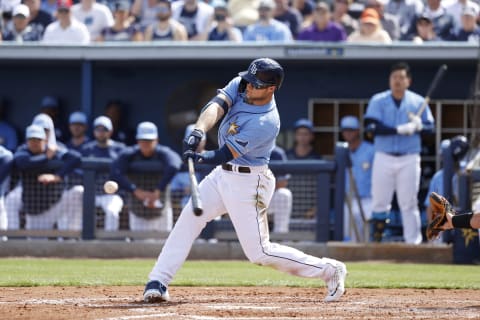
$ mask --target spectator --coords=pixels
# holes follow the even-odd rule
[[[29,23],[29,19],[30,13],[29,8],[23,4],[19,4],[14,8],[13,13],[13,29],[9,30],[2,36],[4,41],[13,41],[18,43],[22,43],[25,41],[39,41],[42,35],[38,31],[38,29],[34,29]]]
[[[86,26],[88,30],[92,41],[96,40],[100,35],[102,30],[109,27],[113,26],[114,22],[112,14],[110,10],[106,5],[96,2],[96,0],[80,0],[80,3],[75,4],[71,7],[71,11],[74,18],[81,22]]]
[[[352,17],[352,16],[348,14],[349,6],[352,2],[352,0],[334,0],[334,7],[332,17],[332,21],[342,26],[345,30],[347,36],[354,32],[354,31],[358,30],[359,26],[357,20]]]
[[[129,210],[129,221],[131,230],[152,230],[167,231],[171,230],[173,222],[172,209],[170,203],[170,197],[168,187],[172,179],[179,169],[182,163],[180,156],[169,148],[158,144],[158,137],[157,128],[152,122],[141,122],[137,128],[137,145],[126,150],[115,160],[112,166],[112,176],[119,184],[120,188],[129,192],[127,195],[127,203]],[[158,161],[162,163],[163,171],[161,175],[157,173],[129,173],[128,170],[130,164],[135,161]]]
[[[344,210],[344,236],[355,242],[360,241],[350,226],[353,222],[357,226],[359,235],[362,238],[364,234],[364,218],[368,221],[371,216],[371,181],[372,167],[374,155],[374,148],[372,144],[362,140],[360,133],[360,124],[358,118],[354,116],[346,116],[341,119],[340,126],[343,139],[348,143],[352,177],[347,174],[346,192],[347,196],[346,201],[350,202]],[[351,215],[346,211],[351,209]],[[354,222],[350,221],[353,215]],[[363,218],[361,209],[363,211]]]
[[[453,17],[448,13],[446,9],[441,6],[441,0],[427,0],[425,9],[421,15],[417,15],[417,19],[420,16],[424,16],[429,17],[433,24],[433,28],[437,36],[443,40],[448,40],[454,32],[454,26]],[[412,39],[415,33],[416,25],[416,20],[413,20],[408,35],[408,40]]]
[[[142,33],[138,27],[130,22],[128,18],[130,5],[128,1],[124,0],[119,1],[115,2],[113,11],[114,23],[111,27],[106,27],[102,29],[101,34],[97,37],[96,41],[102,42],[105,41],[140,41],[144,39]]]
[[[473,6],[467,6],[462,10],[461,25],[461,29],[455,33],[451,36],[450,40],[457,41],[467,41],[473,43],[478,44],[480,36],[480,27],[478,26],[476,21],[478,16],[478,10]]]
[[[258,0],[228,0],[227,7],[228,5],[228,10],[232,17],[233,25],[239,28],[243,31],[248,26],[254,23],[258,20],[258,13],[257,8],[258,4]]]
[[[415,23],[417,18],[423,11],[424,5],[422,0],[388,0],[385,6],[385,12],[397,17],[399,21],[400,29],[400,40],[407,40],[409,32],[411,25]]]
[[[320,159],[321,159],[321,156],[315,152],[313,146],[315,137],[314,134],[314,130],[312,122],[310,120],[302,118],[296,121],[294,125],[295,134],[294,143],[294,147],[287,151],[287,155],[288,159],[293,160]]]
[[[441,40],[435,33],[432,21],[430,19],[428,16],[421,16],[417,19],[416,28],[416,34],[413,39],[412,41],[415,43],[420,44],[424,42],[433,41],[441,41]]]
[[[48,13],[53,17],[54,17],[58,8],[58,0],[42,0],[41,2],[40,9]]]
[[[104,113],[104,115],[110,118],[112,122],[113,128],[113,133],[111,137],[112,139],[123,143],[127,145],[131,145],[135,143],[135,136],[133,131],[128,127],[127,118],[128,120],[127,107],[120,101],[116,100],[112,100],[107,102]]]
[[[391,39],[387,32],[383,28],[380,22],[380,18],[376,10],[370,8],[366,8],[363,12],[360,18],[360,28],[348,36],[347,41],[356,43],[361,42],[372,42],[384,44],[388,44],[391,43]]]
[[[466,11],[471,10],[470,14],[476,13],[475,20],[478,20],[478,15],[480,11],[479,5],[477,1],[467,0],[446,0],[442,5],[451,16],[452,14],[454,25],[454,33],[458,33],[462,27],[462,17]]]
[[[302,21],[302,16],[299,11],[295,8],[290,7],[289,0],[275,0],[276,5],[274,12],[274,19],[283,23],[287,25],[289,28],[293,37],[295,39],[301,27]]]
[[[86,26],[82,23],[72,18],[71,7],[71,0],[59,0],[57,12],[57,20],[49,25],[46,30],[44,35],[43,42],[50,44],[88,44],[90,41],[90,35]]]
[[[24,0],[23,3],[28,6],[30,12],[29,25],[36,33],[43,35],[48,25],[53,22],[53,16],[49,13],[41,9],[40,8],[40,0]]]
[[[256,23],[247,27],[244,33],[244,41],[281,41],[285,42],[292,41],[293,39],[290,29],[284,24],[280,22],[273,19],[273,9],[275,8],[275,4],[273,0],[261,0],[258,7],[259,19]]]
[[[150,25],[154,24],[157,20],[157,6],[158,0],[134,0],[131,9],[131,13],[135,19],[140,24],[141,28],[145,28]]]
[[[213,27],[208,34],[208,41],[227,41],[242,42],[242,34],[240,30],[232,25],[232,21],[229,16],[226,2],[223,0],[219,0],[213,2],[214,12],[214,22]]]
[[[1,0],[0,3],[0,14],[1,12],[0,21],[0,41],[1,43],[2,34],[12,29],[13,27],[12,17],[14,16],[12,14],[14,7],[21,3],[21,0]]]
[[[9,178],[8,180],[13,163],[13,156],[11,152],[7,149],[0,145],[0,230],[7,230],[8,226],[7,213],[5,206],[4,198],[9,186]],[[1,240],[5,241],[7,237],[2,237]]]
[[[389,34],[390,38],[394,41],[400,40],[400,31],[399,18],[389,13],[385,12],[385,0],[367,0],[367,7],[375,9],[380,16],[380,20],[384,30]]]
[[[324,41],[334,42],[345,41],[346,39],[346,33],[342,26],[332,21],[331,20],[331,15],[330,8],[328,4],[324,2],[319,2],[316,6],[314,11],[312,24],[301,31],[298,36],[296,40]]]
[[[11,124],[7,122],[7,108],[6,101],[0,98],[0,145],[3,146],[10,151],[13,152],[16,150],[18,142],[17,133],[15,129]]]
[[[157,21],[147,27],[145,31],[145,40],[150,41],[166,41],[164,40],[173,41],[188,41],[188,36],[187,31],[184,25],[175,20],[176,19],[171,18],[172,14],[171,4],[169,0],[158,0],[157,7]]]
[[[206,34],[208,33],[210,21],[212,20],[213,14],[213,8],[209,5],[202,1],[194,0],[180,0],[172,3],[173,18],[183,24],[186,28],[189,40],[204,40],[207,38]]]
[[[118,158],[118,156],[125,148],[124,144],[111,139],[113,128],[111,121],[107,116],[100,116],[95,119],[93,124],[94,128],[94,134],[95,140],[84,145],[81,149],[82,156],[87,158],[89,157],[96,158],[109,159],[113,161]],[[105,194],[103,187],[104,183],[109,179],[109,176],[104,174],[97,174],[95,184],[95,206],[101,208],[105,214],[105,220],[104,229],[107,231],[114,231],[119,229],[119,221],[120,213],[123,207],[123,199],[117,194]]]
[[[71,135],[70,139],[66,144],[67,148],[80,152],[81,148],[85,144],[90,140],[86,133],[88,128],[87,123],[87,117],[84,112],[76,111],[71,114],[69,118],[69,130]]]
[[[419,133],[432,133],[434,128],[434,120],[428,104],[423,112],[417,116],[418,109],[424,102],[424,98],[408,89],[411,83],[411,74],[409,66],[404,63],[398,63],[392,66],[389,79],[390,89],[375,95],[370,99],[365,116],[367,131],[374,134],[374,140],[375,154],[372,171],[372,205],[371,236],[373,240],[378,241],[382,240],[386,219],[391,208],[391,203],[395,191],[397,198],[403,224],[403,236],[406,243],[417,244],[422,242],[420,215],[418,207],[418,195],[421,169],[420,164],[421,138]]]
[[[292,7],[298,10],[302,16],[302,20],[301,29],[302,29],[310,25],[313,19],[313,13],[315,6],[315,1],[311,0],[293,0],[292,3]]]
[[[269,206],[267,212],[273,216],[273,231],[280,233],[287,233],[289,230],[290,219],[292,214],[293,198],[292,192],[288,188],[288,183],[290,178],[290,174],[284,174],[282,175],[275,175],[276,183],[275,189]],[[278,146],[275,146],[270,156],[270,160],[279,161],[287,161],[287,156],[284,150]]]
[[[21,176],[23,208],[26,214],[26,230],[32,230],[36,229],[43,230],[53,229],[55,222],[59,230],[80,230],[82,225],[82,210],[83,186],[78,186],[66,191],[63,180],[64,176],[80,165],[80,157],[78,153],[60,148],[51,157],[46,151],[47,136],[43,128],[36,125],[32,125],[26,128],[26,144],[20,147],[14,156],[15,166],[20,170]],[[59,161],[59,168],[53,169],[49,164],[54,161]]]

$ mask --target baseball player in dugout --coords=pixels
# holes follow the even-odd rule
[[[149,230],[170,231],[173,223],[173,215],[167,188],[174,176],[180,168],[182,163],[179,155],[171,149],[158,143],[158,133],[156,125],[151,122],[142,122],[137,127],[136,140],[137,138],[137,145],[127,149],[119,155],[112,165],[112,179],[117,181],[121,189],[128,191],[127,198],[127,205],[129,209],[129,224],[131,230]],[[163,172],[129,172],[129,167],[131,163],[137,161],[158,161],[163,167]]]
[[[434,129],[434,120],[428,104],[423,110],[419,110],[424,102],[424,98],[408,89],[411,83],[411,74],[409,66],[405,63],[397,63],[391,67],[389,81],[390,89],[376,94],[371,98],[364,117],[367,133],[374,135],[374,143],[375,153],[372,171],[372,199],[371,240],[380,242],[391,207],[394,191],[396,193],[403,223],[403,238],[406,243],[417,244],[422,243],[421,224],[417,195],[419,190],[421,169],[420,165],[421,133],[432,133]]]
[[[280,128],[280,120],[274,96],[275,91],[281,88],[284,77],[284,70],[278,62],[268,58],[261,58],[252,61],[247,70],[239,73],[206,104],[201,113],[190,136],[184,142],[183,161],[192,159],[196,162],[217,165],[199,185],[199,195],[203,205],[203,214],[198,216],[194,215],[191,198],[183,209],[161,252],[150,274],[144,292],[144,301],[149,302],[165,301],[169,299],[168,286],[187,257],[193,242],[207,223],[218,216],[228,212],[246,257],[253,263],[270,267],[298,276],[321,279],[326,282],[328,291],[325,301],[336,301],[345,293],[344,285],[347,272],[345,264],[334,259],[313,257],[291,247],[270,242],[267,217],[267,212],[275,187],[275,178],[267,166]],[[195,151],[206,132],[221,120],[218,132],[219,149],[197,153]]]

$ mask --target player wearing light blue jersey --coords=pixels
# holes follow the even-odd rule
[[[370,101],[365,116],[367,131],[375,135],[374,141],[375,153],[372,174],[372,238],[376,241],[381,241],[386,219],[389,212],[394,192],[396,192],[398,202],[401,212],[403,224],[403,236],[406,243],[418,244],[422,242],[420,215],[417,196],[419,191],[421,167],[420,168],[421,133],[428,133],[433,131],[434,121],[431,111],[428,105],[419,115],[418,112],[424,102],[424,98],[408,89],[411,82],[411,75],[409,66],[404,63],[398,63],[392,67],[389,80],[390,90],[375,94]]]
[[[185,260],[194,241],[207,223],[218,216],[228,212],[244,252],[250,261],[256,264],[269,266],[294,275],[322,279],[327,283],[328,294],[324,301],[336,301],[343,295],[345,278],[347,273],[345,264],[329,258],[318,258],[289,247],[269,242],[267,212],[275,187],[275,178],[268,167],[269,160],[280,126],[279,116],[274,98],[274,92],[281,87],[284,76],[283,68],[274,60],[267,58],[253,60],[247,71],[242,72],[225,86],[204,108],[191,134],[185,141],[184,160],[191,159],[200,162],[218,165],[199,185],[199,193],[204,206],[202,215],[194,216],[191,200],[187,203],[167,240],[149,277],[144,293],[144,300],[149,303],[170,299],[167,288],[172,279]],[[206,131],[210,130],[223,116],[218,135],[219,149],[196,154],[197,147]]]

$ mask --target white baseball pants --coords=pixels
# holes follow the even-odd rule
[[[120,212],[123,207],[123,200],[119,195],[115,194],[107,194],[103,195],[95,195],[95,207],[101,207],[105,214],[105,220],[104,229],[107,231],[114,231],[119,229],[119,218]]]
[[[395,190],[403,222],[403,235],[406,243],[418,244],[422,242],[420,213],[418,207],[418,194],[420,182],[420,175],[421,171],[419,154],[410,154],[402,156],[394,156],[380,152],[376,152],[374,159],[372,171],[372,208],[373,212],[389,212]]]
[[[278,270],[302,277],[319,278],[326,280],[335,272],[334,265],[338,262],[332,259],[315,257],[290,247],[270,242],[268,230],[267,211],[275,186],[275,178],[267,166],[255,167],[250,167],[252,173],[243,173],[227,171],[218,166],[200,183],[199,188],[200,195],[204,208],[203,214],[197,217],[193,213],[191,199],[187,203],[166,242],[149,276],[149,280],[158,280],[167,287],[187,257],[193,243],[207,223],[218,216],[228,212],[244,252],[249,261],[256,264],[270,266]]]

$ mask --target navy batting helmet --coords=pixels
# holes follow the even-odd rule
[[[453,159],[456,161],[460,160],[467,154],[469,147],[468,141],[466,137],[461,135],[460,135],[453,137],[450,141],[450,147]]]
[[[271,86],[276,86],[278,90],[281,86],[284,78],[284,71],[282,67],[279,63],[272,59],[268,58],[260,58],[252,61],[247,71],[240,72],[239,75],[244,80],[252,84],[254,87],[259,88]]]

